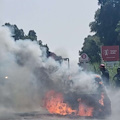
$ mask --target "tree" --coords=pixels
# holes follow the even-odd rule
[[[49,51],[49,48],[47,44],[45,45],[43,45],[41,40],[39,40],[37,41],[37,36],[35,31],[34,30],[30,30],[28,33],[28,35],[24,35],[24,33],[23,29],[18,29],[17,25],[12,25],[9,23],[4,23],[6,24],[2,26],[6,26],[9,27],[12,33],[12,38],[13,36],[15,40],[23,39],[21,40],[29,39],[33,41],[36,40],[37,42],[40,47],[40,48],[42,52],[42,57],[46,57],[47,58],[52,57],[54,60],[59,62],[60,64],[63,58],[61,56],[57,56],[54,52]],[[20,65],[24,64],[20,61],[18,61]]]
[[[119,3],[120,1],[120,0],[98,0],[99,5],[103,6],[107,3],[110,2],[115,3]]]
[[[119,21],[115,30],[118,34],[117,41],[118,41],[118,45],[120,45],[120,21]]]
[[[28,34],[28,38],[32,40],[33,42],[33,40],[37,40],[36,32],[34,30],[30,30]]]
[[[120,20],[120,0],[100,0],[98,1],[101,7],[99,8],[101,9],[98,9],[95,15],[95,21],[90,23],[91,30],[93,33],[94,31],[96,35],[100,37],[100,42],[104,44],[105,45],[117,45],[119,42],[117,38],[118,38],[118,32],[116,32],[116,29],[115,31],[117,25]]]
[[[104,5],[106,2],[106,0],[98,0],[98,3],[102,5]]]
[[[5,26],[7,26],[7,27],[11,29],[9,30],[11,30],[13,35],[11,36],[14,37],[15,40],[24,39],[24,33],[23,29],[17,29],[19,28],[15,25],[11,25],[10,23],[5,23],[4,27]]]
[[[6,27],[10,28],[11,31],[13,35],[11,36],[14,37],[15,40],[19,40],[20,39],[24,40],[25,39],[29,39],[33,41],[33,40],[37,40],[36,32],[34,30],[30,30],[28,34],[29,35],[25,35],[23,29],[20,29],[16,26],[18,25],[12,25],[9,23],[4,23],[6,24],[2,26],[8,26]]]
[[[99,38],[95,36],[90,36],[90,35],[86,38],[85,39],[83,44],[82,51],[81,50],[80,54],[85,53],[89,56],[91,63],[98,62],[100,62],[101,61],[100,57],[99,53],[100,55],[100,47],[96,44],[99,44]]]

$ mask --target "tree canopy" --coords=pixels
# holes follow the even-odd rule
[[[120,19],[120,0],[99,0],[100,5],[101,5],[100,9],[98,9],[95,15],[95,21],[90,23],[91,31],[96,33],[96,35],[100,37],[100,42],[104,44],[105,45],[117,45],[119,42],[118,38],[117,40],[118,36],[118,32],[116,32],[116,28],[118,23],[119,23]]]
[[[99,58],[98,56],[100,55],[100,49],[101,45],[110,46],[115,45],[119,45],[120,47],[120,0],[98,0],[98,3],[100,7],[96,10],[94,18],[94,21],[89,24],[92,33],[93,31],[94,33],[94,35],[90,37],[92,37],[93,39],[95,35],[96,37],[99,39],[95,39],[91,40],[89,37],[85,38],[83,46],[81,53],[83,52],[87,52],[88,55],[91,55],[88,57],[91,57],[92,54],[91,50],[93,49],[92,47],[95,47],[93,48],[97,50],[93,52],[97,57],[98,58],[91,58],[93,63],[95,61],[97,62]],[[96,48],[97,45],[99,49]],[[91,43],[91,47],[87,47],[90,46]],[[89,50],[87,49],[89,48]],[[97,42],[98,41],[100,42]]]
[[[35,31],[34,30],[30,30],[28,33],[28,35],[25,35],[23,29],[20,29],[16,26],[18,25],[12,25],[9,23],[4,23],[6,24],[2,26],[7,26],[9,29],[10,27],[10,29],[12,32],[12,38],[13,36],[15,40],[17,40],[22,39],[20,40],[28,39],[33,40],[31,41],[37,40],[37,36]]]
[[[91,63],[93,63],[97,61],[100,62],[101,59],[99,53],[100,53],[100,49],[98,45],[96,44],[99,44],[99,38],[96,36],[90,36],[90,35],[86,38],[85,38],[82,49],[81,54],[84,53],[85,53],[89,56]]]
[[[18,25],[13,25],[9,23],[4,23],[6,24],[2,26],[7,26],[10,30],[12,33],[12,37],[16,40],[14,41],[19,40],[24,40],[28,39],[32,41],[36,41],[40,47],[40,48],[42,52],[42,56],[40,57],[46,57],[47,58],[52,57],[54,60],[59,62],[60,64],[63,59],[61,56],[57,56],[55,53],[50,51],[48,45],[46,45],[48,44],[44,45],[41,40],[37,40],[37,36],[35,31],[33,30],[29,30],[28,35],[25,35],[23,29],[20,29],[16,26]],[[21,62],[20,60],[19,63]]]

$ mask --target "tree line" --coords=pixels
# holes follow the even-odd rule
[[[40,47],[40,48],[42,52],[42,56],[46,57],[47,58],[51,57],[56,61],[60,63],[64,60],[63,59],[62,56],[59,56],[55,54],[55,53],[50,51],[48,45],[47,44],[43,44],[42,41],[43,40],[37,40],[37,36],[35,31],[33,30],[29,30],[28,34],[27,35],[25,34],[23,29],[20,29],[16,26],[18,25],[13,25],[9,23],[6,23],[2,26],[5,26],[9,28],[12,34],[12,38],[13,37],[15,41],[20,40],[27,40],[28,39],[32,41],[36,41]],[[43,50],[44,48],[45,50],[46,51]]]
[[[89,58],[90,56],[91,63],[96,63],[94,62],[100,63],[101,61],[101,46],[103,45],[107,46],[118,45],[120,46],[120,0],[98,0],[98,3],[99,7],[95,13],[94,17],[94,21],[89,24],[90,30],[95,34],[93,35],[88,35],[84,40],[83,46],[80,52],[81,54],[84,53],[88,54]]]

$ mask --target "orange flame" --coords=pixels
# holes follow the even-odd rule
[[[79,104],[79,110],[78,115],[81,116],[92,116],[93,111],[93,107],[89,107],[82,104]]]
[[[101,96],[101,100],[100,98],[99,102],[103,107],[104,105],[104,100],[103,102],[104,98],[104,94],[102,92]]]
[[[64,102],[63,95],[61,93],[57,93],[54,91],[50,91],[46,94],[45,101],[45,106],[50,113],[55,114],[64,115],[68,115],[72,114],[81,116],[92,116],[93,110],[93,108],[91,107],[86,106],[80,103],[81,100],[79,99],[78,98],[79,104],[78,112],[77,110],[73,110],[68,104]]]
[[[65,115],[69,114],[76,113],[76,110],[72,110],[71,107],[70,107],[65,103],[63,101],[63,97],[61,93],[57,93],[56,95],[55,91],[51,91],[47,93],[46,98],[47,102],[46,100],[46,105],[45,105],[49,112],[52,113],[56,114]]]

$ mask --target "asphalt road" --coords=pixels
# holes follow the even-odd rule
[[[32,113],[21,113],[17,114],[5,114],[0,116],[0,120],[103,120],[103,119],[96,119],[90,118],[78,117],[74,118],[76,117],[69,117],[65,116],[67,117],[61,116],[59,116],[47,114]],[[105,119],[104,120],[108,120],[109,119]]]

